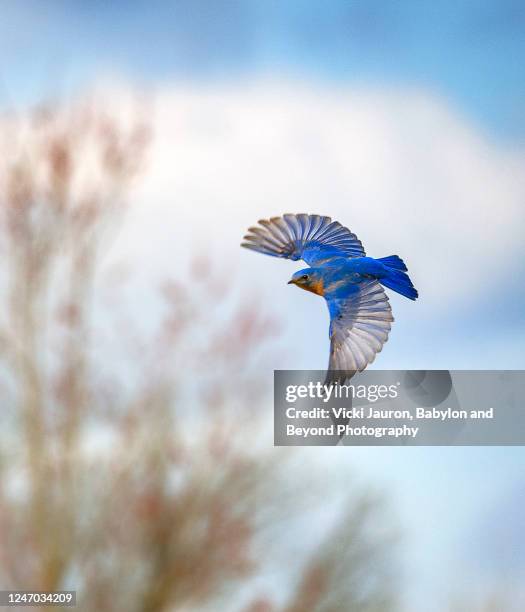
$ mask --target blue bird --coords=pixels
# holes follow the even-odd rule
[[[302,214],[286,214],[282,216],[259,221],[259,226],[250,228],[241,246],[267,255],[294,260],[303,259],[310,267],[294,273],[289,283],[324,297],[328,306],[330,317],[329,337],[331,345],[327,379],[328,383],[343,382],[364,369],[372,362],[387,340],[393,318],[388,298],[383,288],[388,288],[412,300],[417,298],[418,294],[409,277],[404,262],[396,255],[376,259],[366,256],[363,246],[356,236],[346,227],[326,216]]]

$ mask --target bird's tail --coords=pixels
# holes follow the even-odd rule
[[[378,259],[385,266],[386,274],[379,279],[382,285],[414,301],[418,296],[418,292],[414,287],[407,273],[407,268],[402,259],[395,255]]]
[[[388,267],[396,270],[407,271],[407,267],[402,259],[396,255],[392,255],[387,257],[377,259],[381,262],[381,263]]]

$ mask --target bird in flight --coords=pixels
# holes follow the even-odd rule
[[[273,217],[268,220],[260,220],[258,226],[250,227],[241,246],[274,257],[305,261],[310,267],[294,273],[289,283],[324,297],[328,306],[330,317],[329,337],[331,347],[326,383],[343,383],[372,362],[387,340],[393,318],[388,298],[383,287],[390,289],[412,300],[417,298],[418,294],[407,273],[407,268],[401,258],[395,255],[377,259],[367,257],[361,242],[348,228],[326,216],[302,214],[286,214],[281,217]]]

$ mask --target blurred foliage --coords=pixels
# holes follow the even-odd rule
[[[107,611],[216,610],[282,611],[374,611],[395,609],[392,579],[393,547],[379,501],[347,482],[340,517],[311,553],[283,560],[272,545],[272,530],[285,523],[290,534],[300,529],[297,512],[330,499],[308,489],[308,474],[301,485],[290,473],[293,454],[256,440],[270,419],[269,393],[260,375],[266,348],[276,333],[276,323],[256,305],[234,297],[223,278],[206,259],[194,258],[188,280],[168,278],[158,293],[163,307],[152,332],[140,335],[117,297],[106,309],[113,339],[119,346],[124,375],[112,372],[115,357],[98,353],[105,346],[96,312],[101,303],[101,254],[122,223],[128,193],[138,179],[152,135],[140,111],[116,117],[96,104],[85,103],[66,108],[43,107],[22,116],[5,117],[1,123],[2,155],[0,162],[0,247],[4,262],[1,279],[1,387],[4,428],[0,450],[0,585],[7,589],[77,589],[79,610]],[[264,574],[280,576],[265,582]]]

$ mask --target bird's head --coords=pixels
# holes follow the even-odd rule
[[[288,284],[293,284],[303,289],[314,293],[318,295],[324,295],[323,279],[321,274],[319,271],[312,268],[308,268],[306,269],[300,270],[294,273]]]

